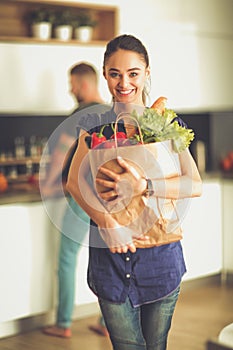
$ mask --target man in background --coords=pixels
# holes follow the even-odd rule
[[[56,325],[47,327],[43,329],[43,333],[51,336],[55,336],[65,338],[70,338],[72,334],[71,330],[72,314],[74,306],[75,288],[75,276],[77,259],[77,255],[81,247],[81,244],[89,230],[89,218],[85,212],[79,207],[72,197],[68,195],[69,208],[66,209],[65,214],[63,218],[60,239],[60,245],[58,261],[58,306],[56,320]],[[62,177],[64,183],[65,183],[72,157],[76,148],[77,144],[76,138],[73,136],[74,130],[66,130],[64,127],[52,152],[51,161],[46,179],[41,187],[41,193],[46,198],[61,193],[61,183],[58,179]],[[98,90],[98,81],[96,71],[92,65],[85,63],[80,63],[70,68],[69,74],[70,78],[71,92],[78,103],[78,108],[73,111],[72,114],[86,108],[103,103]],[[104,336],[108,335],[102,316],[101,316],[97,325],[90,326],[90,329]],[[78,238],[77,240],[69,238],[72,236]]]

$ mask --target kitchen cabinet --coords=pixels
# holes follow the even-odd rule
[[[25,19],[25,17],[29,11],[42,7],[46,7],[48,9],[65,11],[63,10],[70,10],[73,14],[78,13],[82,10],[87,10],[92,14],[93,19],[97,21],[97,24],[94,29],[93,36],[93,40],[87,44],[101,44],[115,36],[118,30],[117,25],[117,21],[118,17],[117,12],[117,7],[105,5],[91,4],[85,4],[76,2],[47,0],[3,0],[0,3],[0,41],[13,42],[17,42],[50,44],[54,43],[59,44],[59,42],[63,44],[84,44],[81,41],[74,39],[66,41],[56,39],[40,40],[31,37],[31,31],[30,26]]]
[[[53,282],[54,248],[52,250],[54,238],[52,234],[48,235],[47,227],[48,223],[43,207],[41,203],[27,204],[6,205],[0,206],[0,220],[1,224],[0,249],[0,260],[1,291],[0,310],[1,308],[0,322],[7,321],[20,318],[39,313],[45,312],[50,309],[52,304]]]
[[[184,219],[182,224],[184,237],[182,241],[187,268],[187,272],[184,277],[184,280],[220,273],[222,268],[222,238],[223,234],[222,229],[222,197],[221,181],[204,181],[203,188],[203,192],[201,197],[191,199]]]
[[[65,198],[54,201],[47,201],[46,206],[41,202],[0,205],[0,220],[1,224],[0,247],[0,274],[1,278],[0,321],[0,337],[7,335],[14,334],[9,332],[9,325],[29,317],[34,317],[34,321],[37,326],[42,326],[44,321],[38,321],[39,315],[47,315],[56,311],[57,299],[57,257],[59,245],[59,233],[57,229],[61,223],[66,203]],[[190,280],[220,273],[223,268],[233,271],[231,215],[232,209],[233,185],[231,180],[222,180],[217,178],[204,180],[203,185],[203,193],[201,197],[191,199],[183,211],[184,217],[182,221],[183,235],[182,244],[187,267],[187,271],[183,280]],[[88,260],[88,241],[85,241],[77,258],[75,307],[74,312],[74,318],[87,314],[96,313],[98,309],[96,296],[90,291],[86,280]],[[52,213],[56,213],[56,220],[54,215],[53,225],[50,220]],[[4,329],[7,324],[8,330]]]
[[[223,183],[222,188],[222,192],[223,204],[222,208],[223,226],[223,271],[226,273],[233,273],[233,236],[232,219],[233,197],[233,184],[232,180],[228,180],[226,179]]]
[[[0,337],[3,335],[1,331],[5,323],[27,317],[47,313],[55,309],[57,301],[57,258],[59,242],[59,234],[56,227],[50,222],[42,202],[22,204],[20,203],[13,205],[0,205],[0,212],[1,231],[0,240],[0,274],[1,278],[0,319]],[[77,275],[76,304],[81,305],[96,302],[96,298],[87,285],[86,279],[88,256],[88,247],[86,246],[81,248],[78,261]],[[57,200],[51,204],[57,213],[57,217],[63,218],[64,205],[62,201]]]

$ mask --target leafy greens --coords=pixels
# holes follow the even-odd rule
[[[165,109],[162,115],[157,113],[155,109],[149,108],[144,110],[143,115],[138,115],[136,111],[133,111],[131,115],[133,117],[137,120],[140,126],[141,131],[143,140],[144,143],[159,142],[167,140],[173,140],[173,148],[175,152],[179,153],[186,149],[194,138],[194,134],[193,130],[180,125],[176,119],[178,119],[177,115],[174,111],[169,109]],[[133,136],[140,142],[140,137],[137,133]]]

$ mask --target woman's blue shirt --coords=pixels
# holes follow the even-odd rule
[[[118,253],[112,254],[105,244],[99,234],[95,223],[91,221],[90,232],[89,264],[88,267],[88,284],[92,291],[100,298],[108,300],[115,303],[124,303],[128,295],[133,306],[137,306],[155,301],[165,297],[177,288],[181,281],[182,277],[186,270],[181,243],[179,242],[169,244],[158,247],[139,249],[134,253],[129,252],[120,254]],[[116,116],[111,108],[108,112],[83,115],[79,120],[78,129],[83,129],[91,133],[100,131],[101,125],[107,124],[115,121]],[[109,138],[113,132],[111,129],[106,129],[106,137]]]

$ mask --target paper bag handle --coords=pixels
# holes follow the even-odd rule
[[[143,138],[140,125],[137,119],[130,114],[131,113],[125,112],[121,112],[117,117],[116,119],[114,133],[114,137],[116,148],[118,147],[117,142],[117,136],[116,136],[118,128],[118,122],[126,117],[132,120],[136,123],[138,130],[141,144],[144,144]]]

